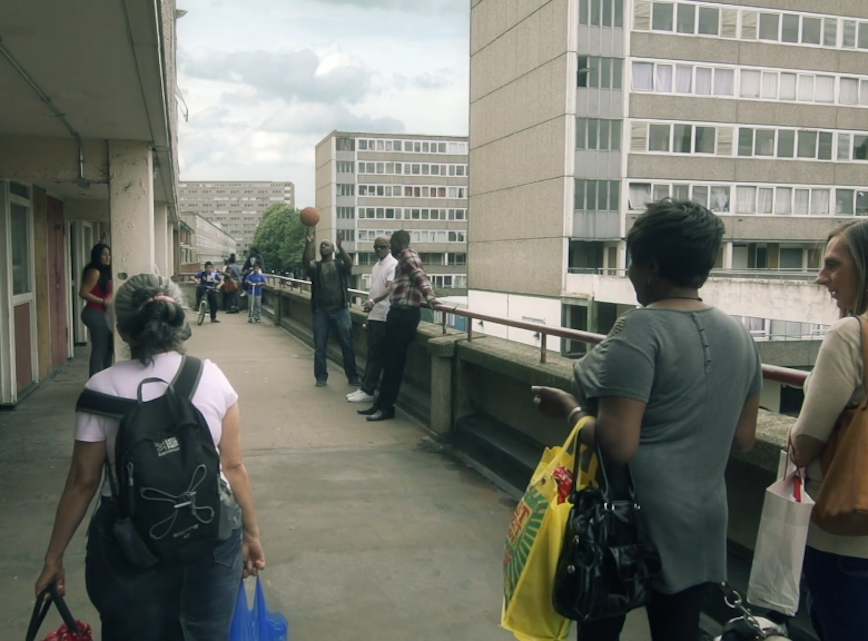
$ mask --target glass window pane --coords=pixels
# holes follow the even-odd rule
[[[745,69],[741,71],[740,96],[747,98],[756,98],[760,97],[761,92],[762,76],[761,72],[757,70],[749,70]]]
[[[620,151],[621,147],[621,131],[622,121],[618,120],[616,121],[612,121],[611,132],[611,149],[614,151]]]
[[[738,156],[749,157],[753,155],[754,130],[750,128],[739,128]]]
[[[856,22],[851,20],[843,20],[842,47],[847,48],[854,48],[856,45]]]
[[[586,139],[587,119],[583,118],[577,118],[576,137],[576,149],[582,150],[586,148]]]
[[[673,147],[673,151],[677,153],[691,153],[692,139],[692,125],[674,125]]]
[[[782,215],[788,215],[792,214],[792,188],[786,187],[776,187],[775,206],[775,214]]]
[[[814,76],[804,75],[799,75],[798,82],[798,101],[812,102],[814,98]]]
[[[602,23],[604,27],[611,27],[613,18],[613,0],[603,0],[603,12]]]
[[[762,72],[762,78],[761,97],[767,99],[773,99],[777,98],[778,76],[778,72]]]
[[[726,213],[730,211],[730,186],[712,186],[710,192],[710,203],[709,208],[713,211]]]
[[[17,204],[10,204],[11,222],[11,243],[12,291],[13,295],[25,294],[32,291],[31,282],[31,271],[28,212],[27,208]]]
[[[744,186],[739,186],[736,190],[736,213],[740,213],[751,214],[756,212],[756,187]]]
[[[856,215],[864,216],[868,214],[868,191],[856,191],[855,207],[855,211]]]
[[[830,189],[811,189],[811,215],[829,215],[830,211]]]
[[[588,75],[588,87],[595,88],[599,88],[599,81],[601,60],[597,57],[590,57],[588,61],[589,70]]]
[[[823,45],[827,47],[833,47],[837,46],[837,34],[838,22],[837,18],[824,18]]]
[[[653,200],[656,201],[669,197],[670,193],[669,186],[668,184],[655,184],[653,188]]]
[[[793,213],[796,215],[809,215],[810,190],[806,189],[794,189],[794,198]]]
[[[838,133],[838,141],[837,160],[842,161],[846,161],[850,160],[850,134]]]
[[[620,181],[609,181],[609,204],[608,211],[619,211],[620,199]]]
[[[670,129],[669,125],[657,125],[651,124],[649,127],[649,151],[661,151],[668,152],[670,149]]]
[[[676,68],[675,91],[679,93],[689,94],[692,93],[692,82],[693,68],[689,66],[678,65]]]
[[[817,136],[818,132],[802,130],[798,132],[798,143],[797,156],[800,158],[817,158]]]
[[[610,130],[610,120],[599,120],[599,150],[609,150]]]
[[[764,214],[771,214],[773,206],[773,196],[774,190],[771,188],[759,188],[757,192],[757,213]]]
[[[818,160],[832,160],[833,136],[832,132],[820,132],[818,143]]]
[[[777,41],[779,38],[779,14],[772,14],[762,13],[760,14],[759,35],[759,39],[766,40]]]
[[[692,200],[703,206],[707,208],[708,207],[709,189],[707,186],[693,186]]]
[[[595,119],[589,119],[588,122],[587,133],[588,131],[587,140],[587,149],[594,150],[598,148],[598,134],[599,120]]]
[[[601,61],[600,69],[601,89],[607,89],[611,87],[611,76],[612,58],[602,58]]]
[[[614,27],[619,28],[623,28],[623,12],[624,14],[623,0],[614,0]]]
[[[868,136],[860,135],[853,135],[853,160],[868,160]]]
[[[578,59],[577,84],[578,87],[588,87],[589,65],[589,59],[585,56],[579,56]]]
[[[771,129],[759,129],[756,131],[755,154],[759,156],[773,157],[775,154],[775,130]]]
[[[707,7],[699,7],[698,33],[709,35],[719,35],[719,9]]]
[[[841,104],[848,105],[853,105],[858,104],[858,100],[859,82],[857,78],[840,78],[840,86],[839,99]]]
[[[639,210],[644,209],[647,203],[651,201],[651,184],[647,183],[629,183],[629,195],[628,208],[631,210]]]
[[[698,95],[711,95],[712,91],[712,68],[698,67],[696,69],[695,92]]]
[[[702,153],[715,154],[715,141],[716,127],[708,127],[696,126],[695,143],[695,153]]]
[[[584,210],[585,196],[585,186],[586,180],[576,179],[575,182],[575,187],[574,208],[577,210]]]
[[[601,26],[601,0],[591,0],[591,25],[596,26]]]
[[[589,25],[589,0],[580,0],[579,9],[579,25]]]
[[[814,97],[814,101],[822,103],[833,103],[835,99],[835,77],[831,76],[816,76],[815,80]]]
[[[609,181],[597,181],[597,211],[606,211],[608,207],[608,191]]]
[[[657,64],[655,72],[655,90],[658,92],[664,92],[668,93],[672,91],[673,72],[673,68],[671,65]]]
[[[858,30],[858,41],[857,46],[862,49],[868,49],[868,22],[860,22]]]
[[[615,58],[612,62],[612,88],[618,90],[622,89],[623,60],[619,58]]]
[[[677,200],[689,200],[689,185],[683,184],[677,184],[673,186],[673,198]]]
[[[780,100],[796,100],[796,90],[797,78],[795,74],[789,73],[780,73]]]
[[[778,145],[777,156],[780,158],[793,158],[795,149],[795,131],[791,130],[778,130]]]
[[[696,9],[695,5],[683,2],[678,4],[677,25],[677,29],[678,33],[695,34],[695,17]]]
[[[848,189],[836,189],[836,202],[835,211],[836,215],[853,215],[854,211],[854,190]]]
[[[795,43],[799,42],[799,16],[791,14],[784,14],[782,18],[782,29],[781,38],[782,42],[786,42]]]
[[[674,8],[674,4],[662,2],[654,2],[652,14],[652,30],[673,31]]]
[[[586,184],[586,202],[588,211],[596,211],[596,206],[597,200],[596,189],[597,181],[593,180],[589,180]]]
[[[714,95],[723,96],[733,96],[735,93],[735,74],[733,69],[726,69],[716,68],[714,71]]]
[[[822,22],[819,18],[802,17],[802,37],[801,42],[805,44],[821,44]]]

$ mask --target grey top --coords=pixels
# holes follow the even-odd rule
[[[763,381],[758,350],[748,331],[732,317],[714,308],[692,311],[663,308],[633,309],[619,318],[608,337],[574,366],[580,396],[593,414],[597,411],[596,399],[607,396],[624,397],[648,403],[642,420],[639,448],[629,465],[650,535],[661,555],[663,570],[654,588],[669,595],[702,583],[726,580],[726,541],[728,514],[724,474],[742,407],[748,398],[760,392]]]
[[[345,298],[346,294],[343,290],[337,266],[335,262],[321,262],[322,276],[321,286],[317,291],[317,308],[326,311],[330,311],[342,308],[346,306]]]

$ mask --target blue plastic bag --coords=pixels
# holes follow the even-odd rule
[[[288,641],[288,622],[282,614],[268,611],[260,579],[257,577],[253,608],[249,608],[243,581],[241,583],[236,601],[235,610],[229,636],[229,641]]]

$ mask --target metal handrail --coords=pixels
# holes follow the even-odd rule
[[[466,308],[440,304],[433,309],[442,313],[441,325],[443,334],[447,333],[447,315],[451,314],[473,320],[488,322],[538,333],[540,338],[540,363],[547,363],[547,337],[552,336],[596,345],[605,339],[604,335],[585,331],[514,319],[476,312]],[[807,377],[807,372],[800,370],[772,365],[762,364],[763,379],[795,387],[802,387]],[[303,289],[310,286],[310,281],[274,275],[266,275],[270,286],[275,281],[280,287],[297,286]],[[367,298],[368,293],[364,290],[348,289],[353,298]],[[472,323],[468,323],[466,334],[468,342],[473,340]]]

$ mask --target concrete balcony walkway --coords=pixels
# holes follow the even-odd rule
[[[263,576],[271,606],[289,617],[291,641],[508,641],[513,636],[500,628],[502,542],[515,505],[511,499],[428,438],[426,431],[400,413],[395,421],[369,424],[343,398],[350,390],[341,371],[331,362],[329,387],[314,388],[312,350],[266,320],[261,325],[247,325],[245,315],[221,315],[222,324],[195,327],[189,352],[216,361],[240,394],[246,462],[253,481],[267,563]],[[23,639],[33,602],[33,584],[41,566],[57,502],[65,480],[72,443],[75,400],[87,377],[87,349],[14,411],[0,413],[0,538],[4,542],[0,565],[0,639]],[[75,616],[99,627],[84,588],[84,524],[66,554],[68,601]],[[636,613],[621,641],[647,640],[641,613]]]

